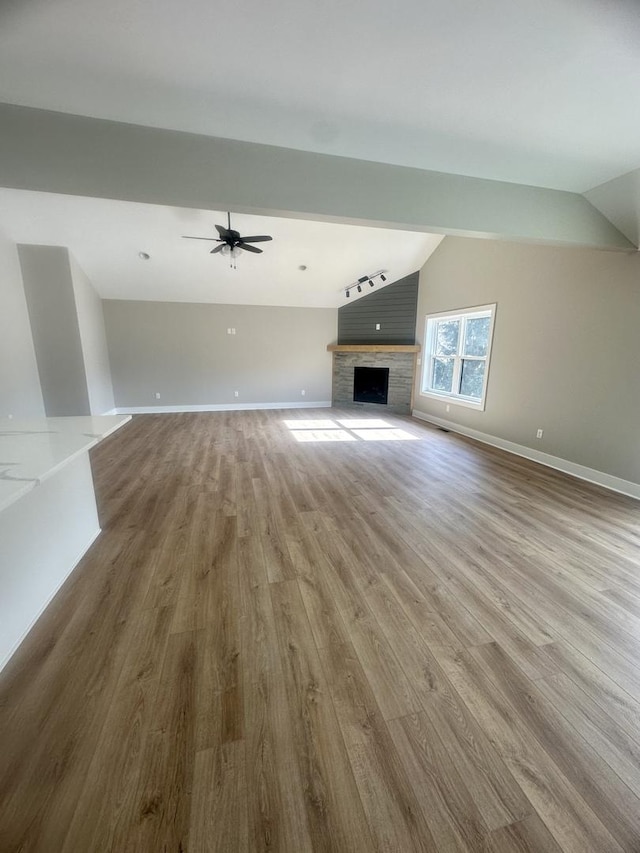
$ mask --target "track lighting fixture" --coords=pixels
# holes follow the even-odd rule
[[[383,282],[387,282],[387,276],[384,275],[385,270],[379,270],[371,274],[362,276],[354,282],[342,289],[347,299],[350,298],[352,290],[355,288],[358,293],[362,293],[362,286],[367,283],[372,289],[375,284],[375,279],[379,278]]]

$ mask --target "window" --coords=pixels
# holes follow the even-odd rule
[[[423,395],[436,397],[475,408],[484,409],[494,319],[496,304],[448,312],[427,316],[422,391]]]

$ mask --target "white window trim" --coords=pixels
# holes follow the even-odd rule
[[[448,404],[466,407],[484,411],[485,409],[491,359],[494,327],[497,303],[493,303],[485,305],[463,308],[430,314],[425,317],[424,355],[420,389],[420,396],[439,400]],[[431,371],[432,359],[432,343],[429,331],[429,321],[443,319],[449,317],[470,317],[477,314],[486,314],[490,315],[490,321],[487,352],[486,358],[477,358],[486,362],[485,378],[482,397],[480,400],[463,396],[455,393],[435,391],[430,389],[425,389],[427,373]],[[458,357],[455,361],[453,387],[459,387],[459,375],[462,359]],[[466,356],[467,359],[472,360],[474,356]]]

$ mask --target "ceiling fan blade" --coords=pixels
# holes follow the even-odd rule
[[[186,239],[194,239],[203,240],[214,241],[218,239],[216,238],[202,237],[197,236],[185,235],[181,235]]]
[[[263,236],[256,236],[242,237],[241,240],[244,243],[249,243],[269,241],[273,239],[271,236],[261,235]]]
[[[221,244],[217,246],[213,249],[211,250],[210,254],[221,252],[224,247],[226,244],[225,243],[221,243]]]
[[[250,245],[245,245],[243,241],[235,247],[254,253],[262,253],[263,250]]]
[[[215,227],[221,238],[225,239],[227,236],[229,232],[229,230],[219,225],[215,225]]]

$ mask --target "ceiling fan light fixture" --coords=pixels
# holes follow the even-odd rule
[[[260,254],[264,251],[252,245],[254,243],[258,243],[271,241],[272,237],[268,235],[262,235],[242,236],[238,231],[231,228],[230,211],[227,215],[228,221],[228,226],[226,227],[216,224],[215,228],[219,237],[205,237],[190,235],[183,235],[183,238],[190,239],[207,240],[218,244],[209,254],[221,254],[229,258],[233,261],[232,266],[235,267],[235,260],[240,255],[242,250],[255,254]]]

